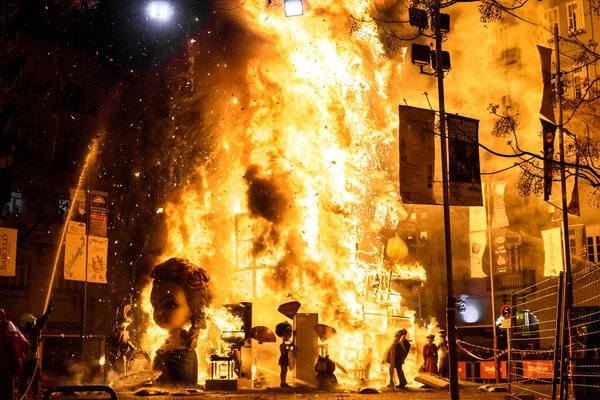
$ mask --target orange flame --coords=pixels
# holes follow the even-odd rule
[[[216,100],[210,118],[219,118],[218,145],[207,163],[197,168],[194,183],[182,189],[180,198],[164,206],[169,235],[164,257],[184,257],[209,269],[216,289],[215,305],[252,300],[255,324],[273,326],[285,318],[276,312],[278,305],[292,299],[302,302],[302,312],[317,312],[320,322],[336,327],[338,335],[326,342],[330,356],[349,371],[337,376],[343,384],[356,385],[360,379],[369,379],[372,385],[386,384],[387,369],[381,365],[384,350],[395,330],[405,326],[416,339],[415,312],[406,307],[390,282],[394,279],[426,281],[424,268],[418,264],[388,266],[384,261],[382,246],[374,236],[385,226],[395,226],[407,216],[398,194],[392,157],[397,126],[396,101],[391,100],[390,83],[399,78],[405,49],[392,56],[386,53],[375,23],[356,24],[349,16],[369,17],[369,2],[358,0],[313,0],[302,18],[286,18],[278,7],[259,8],[249,1],[238,11],[258,42],[266,42],[246,64],[244,90]],[[208,313],[221,332],[242,326],[215,307]],[[143,345],[154,354],[164,333],[150,326]],[[206,359],[209,351],[222,351],[222,343],[205,344],[200,357]],[[150,314],[147,287],[143,293],[144,310]],[[416,358],[410,357],[407,366],[416,373]]]

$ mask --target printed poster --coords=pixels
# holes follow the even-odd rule
[[[86,234],[87,212],[87,208],[85,191],[81,190],[75,191],[77,190],[70,189],[71,197],[71,204],[70,217],[67,230],[68,233],[84,235]]]
[[[491,236],[492,242],[491,246],[492,254],[492,268],[494,268],[494,274],[500,274],[507,273],[509,269],[509,263],[506,242],[506,236],[509,229],[503,228],[500,228],[491,230]]]
[[[18,230],[0,227],[0,276],[16,276],[16,264],[17,242],[17,236]]]
[[[483,206],[483,201],[480,168],[478,134],[478,127],[479,121],[474,119],[453,115],[446,115],[448,134],[449,172],[450,205],[458,206]]]
[[[508,218],[506,213],[505,206],[504,195],[507,182],[503,181],[504,182],[497,182],[492,184],[492,212],[491,229],[494,229],[506,227],[509,225]]]
[[[470,252],[471,274],[471,278],[484,278],[488,276],[483,270],[483,257],[484,253],[487,243],[487,231],[481,231],[479,232],[474,232],[470,233]]]
[[[403,202],[407,204],[437,204],[434,197],[433,184],[434,177],[435,147],[434,139],[435,129],[434,125],[435,111],[406,106],[399,106],[399,113],[400,118],[399,137],[400,173],[400,191]]]
[[[545,257],[544,270],[544,277],[557,276],[563,269],[562,236],[560,227],[554,228],[542,231],[542,235],[544,244]]]
[[[86,281],[86,243],[87,245],[86,235],[71,233],[67,233],[66,237],[64,265],[64,279],[71,280],[82,281]]]
[[[94,283],[107,283],[107,269],[108,247],[108,239],[104,237],[89,236],[88,241],[88,273],[87,277],[89,282]]]
[[[108,200],[108,194],[104,192],[91,191],[90,196],[90,205],[89,228],[88,234],[92,236],[107,237],[107,224],[108,206],[107,208]]]

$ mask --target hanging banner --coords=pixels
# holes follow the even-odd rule
[[[540,114],[550,121],[555,122],[553,102],[552,68],[552,49],[537,45],[540,57],[543,83],[543,93],[542,102],[540,110]]]
[[[553,174],[553,163],[555,134],[557,126],[544,120],[540,119],[542,126],[542,130],[544,158],[544,201],[548,201],[551,195]]]
[[[82,235],[86,235],[87,211],[86,196],[85,191],[71,189],[70,192],[71,200],[71,204],[70,219],[68,224],[67,233],[77,234]]]
[[[16,276],[16,265],[17,243],[17,235],[18,231],[16,229],[2,228],[0,226],[0,276]]]
[[[479,207],[469,207],[469,218],[470,232],[487,231],[488,227],[486,204],[486,200],[485,195],[487,189],[485,185],[482,185],[483,201],[483,206]]]
[[[542,235],[544,244],[545,257],[544,270],[544,277],[554,276],[558,276],[561,271],[563,271],[563,259],[561,237],[561,228],[558,227],[542,231]]]
[[[482,261],[487,242],[487,232],[483,231],[484,232],[474,232],[470,233],[470,250],[471,278],[484,278],[488,276],[483,270],[483,265]]]
[[[505,227],[509,225],[508,219],[505,208],[504,195],[507,182],[503,181],[501,182],[497,182],[492,184],[492,212],[491,229],[495,229]]]
[[[87,277],[89,282],[94,283],[107,283],[107,269],[108,247],[108,239],[103,237],[89,236],[88,239],[88,258],[87,263],[88,273]]]
[[[434,135],[435,131],[434,125],[435,115],[434,111],[406,106],[399,106],[400,125],[399,130],[400,175],[400,192],[403,202],[407,204],[437,204],[434,197],[433,184],[434,174],[435,152]]]
[[[92,191],[90,193],[90,205],[89,228],[88,234],[92,236],[107,237],[107,219],[108,213],[107,200],[108,194],[104,192]]]
[[[64,279],[71,280],[82,281],[86,281],[86,243],[87,245],[86,235],[67,233],[66,236],[65,250],[64,267]]]
[[[481,185],[478,138],[478,120],[454,115],[447,115],[446,117],[448,132],[449,170],[450,204],[458,206],[483,206],[483,199]]]
[[[506,241],[506,235],[508,231],[506,228],[500,228],[496,229],[493,229],[491,233],[492,239],[492,268],[494,268],[494,274],[500,274],[507,273],[509,269],[509,265],[507,252]]]
[[[469,210],[470,232],[485,231],[487,230],[487,215],[486,211],[485,206],[480,207],[470,207]]]
[[[578,216],[580,216],[580,205],[578,187],[578,169],[576,166],[574,182],[574,186],[572,192],[570,201],[567,209],[568,213]],[[579,165],[579,155],[577,155],[576,160],[576,165]]]

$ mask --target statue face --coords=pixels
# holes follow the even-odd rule
[[[182,329],[190,322],[191,316],[191,312],[183,288],[174,282],[168,281],[154,281],[150,300],[154,310],[153,317],[156,324],[163,329],[167,330]]]

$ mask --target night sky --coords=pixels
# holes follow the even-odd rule
[[[145,66],[171,54],[182,46],[187,35],[191,35],[203,26],[210,12],[208,2],[204,0],[170,0],[169,4],[173,7],[174,14],[168,22],[160,23],[148,19],[146,10],[149,2],[142,0],[87,0],[92,5],[80,4],[86,0],[65,0],[51,2],[40,0],[25,0],[13,23],[15,28],[19,27],[32,36],[57,41],[64,46],[79,49],[88,53],[97,54],[101,60],[134,66]]]

